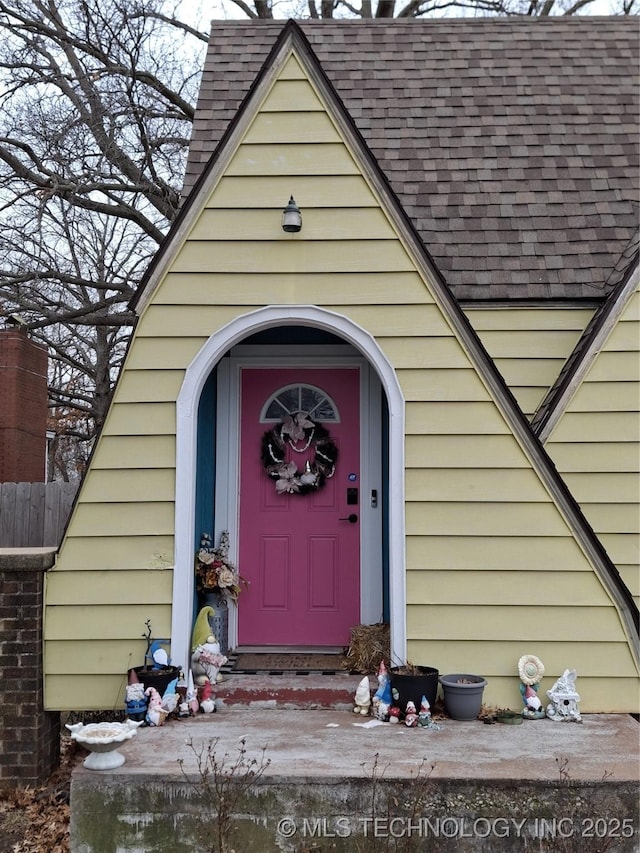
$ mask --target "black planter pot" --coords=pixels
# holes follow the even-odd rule
[[[180,668],[175,666],[164,666],[158,669],[142,667],[135,667],[133,668],[139,681],[144,684],[145,690],[151,687],[155,688],[160,695],[162,696],[170,682],[179,677],[180,672]]]
[[[409,701],[413,701],[417,711],[419,711],[422,699],[425,695],[432,709],[435,704],[437,695],[439,671],[435,668],[418,666],[414,668],[419,672],[415,674],[403,674],[398,672],[398,668],[390,668],[391,689],[398,692],[397,703],[403,713]]]

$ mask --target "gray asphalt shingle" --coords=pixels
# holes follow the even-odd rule
[[[308,21],[298,22],[327,75],[456,297],[463,300],[564,299],[600,300],[611,290],[612,273],[638,225],[639,108],[638,103],[638,26],[635,17],[542,18],[354,21]],[[185,181],[185,192],[192,187],[261,69],[285,22],[215,21],[212,26]]]

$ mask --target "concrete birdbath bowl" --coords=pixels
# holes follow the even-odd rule
[[[65,726],[71,731],[71,738],[87,749],[90,753],[83,763],[84,767],[91,770],[108,770],[117,768],[125,762],[125,757],[117,750],[121,745],[132,738],[142,723],[129,720],[123,723],[113,722],[94,723],[86,725],[79,723]]]

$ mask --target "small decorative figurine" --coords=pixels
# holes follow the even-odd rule
[[[146,722],[151,726],[162,726],[168,715],[168,711],[162,707],[162,700],[157,690],[152,687],[148,687],[144,694],[148,697],[149,702],[146,714]]]
[[[389,722],[393,724],[397,724],[399,722],[401,713],[400,708],[396,705],[392,705],[389,709]]]
[[[369,714],[371,703],[371,696],[368,676],[364,676],[361,680],[356,690],[355,697],[355,702],[354,713],[365,715]]]
[[[433,721],[431,713],[430,704],[427,698],[423,694],[421,701],[421,706],[418,715],[418,726],[438,730],[442,727]]]
[[[551,701],[546,710],[547,717],[555,721],[566,721],[583,722],[579,711],[578,704],[580,697],[575,688],[577,674],[575,669],[571,670],[566,669],[563,674],[554,684],[551,689],[547,691],[547,695]]]
[[[216,710],[215,700],[213,698],[213,688],[209,680],[206,678],[204,684],[198,688],[197,693],[200,705],[200,710],[204,713],[214,713]]]
[[[147,708],[147,700],[144,693],[144,686],[139,680],[135,671],[131,669],[129,675],[129,682],[125,689],[125,701],[127,717],[133,721],[138,722],[144,722]]]
[[[187,696],[188,686],[183,674],[185,673],[181,672],[176,686],[176,691],[179,697],[177,705],[178,716],[182,718],[189,716],[189,708]]]
[[[378,684],[378,688],[373,697],[372,704],[372,712],[375,717],[380,720],[385,721],[389,720],[389,711],[392,701],[392,697],[390,679],[383,659],[382,660],[377,674]]]
[[[411,700],[409,700],[406,705],[405,712],[404,722],[407,727],[416,727],[418,724],[418,715],[416,711],[415,703]]]
[[[227,662],[228,658],[220,653],[220,646],[214,635],[209,635],[204,643],[197,646],[192,653],[191,659],[192,669],[194,676],[205,675],[213,685],[222,678],[219,673],[220,668]]]
[[[540,682],[544,674],[545,669],[540,659],[532,655],[523,655],[517,664],[521,682],[520,691],[524,704],[521,714],[524,719],[543,719],[546,715],[537,693]]]

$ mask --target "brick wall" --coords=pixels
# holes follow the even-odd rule
[[[43,482],[45,477],[47,406],[47,364],[48,360],[46,348],[32,341],[25,330],[18,328],[0,329],[0,482]]]
[[[0,553],[0,785],[18,786],[39,784],[45,781],[59,763],[60,714],[43,710],[43,665],[42,626],[44,578],[47,570],[53,565],[55,551],[30,551],[26,550]]]

